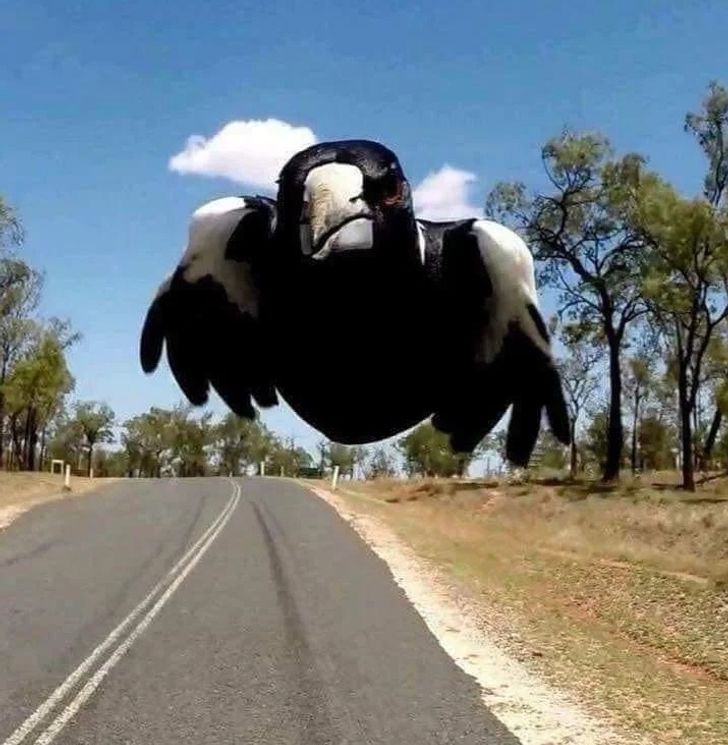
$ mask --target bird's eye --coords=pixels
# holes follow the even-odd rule
[[[375,179],[365,177],[364,184],[364,194],[366,201],[373,205],[380,204],[378,205],[392,206],[401,202],[404,190],[404,180],[397,174],[389,172]]]
[[[392,205],[397,204],[402,201],[403,185],[402,180],[396,177],[389,176],[383,179],[381,202],[386,205]]]

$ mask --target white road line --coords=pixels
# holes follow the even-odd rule
[[[239,494],[235,494],[234,503],[221,522],[203,545],[178,576],[146,614],[124,642],[120,644],[108,659],[87,682],[72,701],[65,708],[35,742],[35,745],[49,745],[92,695],[109,672],[127,652],[136,640],[144,631],[206,552],[227,523],[239,501]]]
[[[153,601],[167,583],[179,574],[177,578],[147,615],[152,614],[144,627],[145,628],[161,608],[160,602],[169,598],[181,581],[198,561],[225,524],[236,507],[240,497],[240,486],[232,482],[234,487],[232,495],[219,515],[185,554],[153,588],[148,594],[91,653],[9,737],[1,745],[18,745],[53,711],[100,657],[119,639],[130,625]],[[140,632],[138,626],[127,639],[138,636]],[[45,737],[49,730],[46,730],[41,737]],[[107,674],[109,667],[99,681]],[[57,719],[49,729],[57,723]]]

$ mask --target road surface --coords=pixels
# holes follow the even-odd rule
[[[0,745],[120,743],[146,745],[188,744],[413,745],[515,745],[518,741],[482,706],[479,687],[451,661],[393,581],[388,569],[326,503],[293,483],[275,479],[192,479],[123,481],[90,496],[51,503],[27,513],[0,534]]]

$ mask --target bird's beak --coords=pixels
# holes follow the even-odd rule
[[[363,175],[355,165],[331,163],[313,169],[307,177],[304,190],[304,203],[301,230],[302,250],[316,259],[323,259],[333,253],[373,248],[373,216],[362,196],[363,188]]]

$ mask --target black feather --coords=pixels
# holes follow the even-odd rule
[[[505,357],[495,359],[492,365],[476,368],[471,365],[463,365],[458,370],[452,369],[452,381],[447,387],[448,396],[441,404],[432,418],[433,427],[450,435],[450,445],[455,452],[472,452],[478,444],[496,425],[502,418],[513,400],[512,383],[512,373]]]
[[[210,381],[213,387],[233,412],[242,417],[250,419],[255,418],[255,411],[251,403],[248,380],[250,375],[250,369],[251,361],[245,359],[243,350],[236,346],[231,349],[217,341],[213,347],[217,351],[209,360],[209,369]],[[240,339],[246,339],[241,334]]]
[[[497,424],[512,405],[506,440],[506,458],[518,466],[527,466],[538,438],[544,407],[554,436],[567,445],[569,441],[569,420],[558,373],[550,356],[543,352],[517,325],[513,325],[506,336],[499,354],[489,364],[479,366],[463,364],[452,373],[452,379],[446,387],[447,397],[441,402],[432,418],[433,427],[450,435],[450,445],[456,452],[472,452],[478,444]]]
[[[262,370],[258,347],[259,334],[255,321],[230,302],[223,286],[209,275],[191,284],[184,277],[184,267],[179,267],[166,291],[155,300],[147,315],[142,335],[140,355],[144,371],[151,371],[156,368],[165,342],[169,366],[176,380],[189,402],[198,407],[207,403],[211,384],[231,410],[240,416],[251,419],[256,417],[251,401],[251,381],[258,379],[261,392],[272,387]],[[275,392],[266,391],[265,401],[275,400]]]
[[[509,423],[506,445],[506,458],[517,465],[526,466],[535,447],[541,425],[543,408],[546,409],[551,428],[556,437],[565,444],[569,442],[568,416],[558,373],[551,357],[537,346],[520,327],[513,326],[507,336],[502,354],[510,370],[514,394],[513,398],[514,404]]]
[[[252,394],[259,406],[266,408],[272,407],[278,405],[278,397],[272,384],[269,383],[252,385]]]
[[[570,444],[570,423],[568,411],[558,373],[552,364],[545,373],[544,377],[545,395],[545,406],[550,428],[555,437],[565,445]]]
[[[535,306],[529,303],[527,306],[527,310],[539,333],[543,340],[548,343],[549,341],[549,335],[542,317]]]
[[[529,396],[515,402],[512,411],[508,427],[506,443],[506,456],[508,460],[516,465],[523,467],[527,466],[537,440],[541,423],[542,405],[537,397]]]
[[[164,342],[164,331],[161,314],[160,298],[156,298],[153,302],[148,311],[144,323],[140,343],[140,361],[143,371],[148,374],[153,372],[157,367],[161,358]]]
[[[185,333],[176,328],[168,332],[167,339],[167,356],[170,367],[175,378],[185,395],[192,404],[198,406],[204,405],[208,399],[209,386],[202,355],[189,343],[189,339]]]
[[[251,403],[250,395],[240,379],[234,379],[233,376],[221,370],[217,370],[211,376],[211,382],[216,391],[231,410],[236,414],[241,417],[249,419],[255,419],[255,411]]]
[[[225,252],[225,258],[232,261],[241,262],[254,262],[267,247],[272,235],[272,226],[274,214],[274,203],[269,199],[262,197],[244,197],[246,201],[246,206],[252,209],[244,214],[228,240]]]

